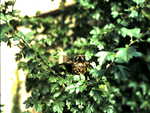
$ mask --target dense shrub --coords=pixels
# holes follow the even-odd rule
[[[27,71],[27,78],[26,83],[27,91],[31,91],[31,96],[27,99],[25,103],[27,107],[34,107],[38,112],[47,113],[127,113],[146,113],[150,112],[150,21],[150,4],[149,0],[81,0],[76,0],[76,5],[72,7],[69,11],[65,12],[65,8],[62,7],[60,15],[48,15],[43,17],[39,16],[33,17],[20,17],[15,10],[11,10],[7,8],[14,4],[11,2],[6,2],[6,4],[1,6],[1,41],[5,42],[10,46],[15,43],[22,50],[16,55],[16,59],[18,62],[18,68]],[[88,70],[86,74],[77,75],[70,72],[68,68],[58,63],[58,60],[62,54],[67,54],[67,56],[72,57],[80,54],[85,55],[86,61],[90,62],[91,66]],[[24,33],[18,30],[19,27],[24,27],[32,30],[28,33]]]

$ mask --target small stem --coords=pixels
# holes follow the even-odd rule
[[[138,41],[138,39],[134,40],[134,42],[131,38],[131,41],[129,45],[127,46],[130,46]]]

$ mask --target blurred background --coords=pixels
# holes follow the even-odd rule
[[[1,75],[0,73],[1,79],[0,83],[1,89],[0,93],[1,99],[1,104],[4,105],[2,108],[3,113],[15,113],[16,110],[17,112],[17,108],[20,112],[25,110],[25,106],[23,103],[27,98],[30,94],[26,92],[25,87],[25,81],[26,75],[25,77],[25,72],[21,71],[22,70],[17,70],[17,63],[15,59],[15,55],[20,49],[16,46],[8,47],[6,43],[2,42],[0,47],[1,53]],[[60,5],[61,0],[52,0],[54,1],[48,0],[16,0],[14,7],[14,9],[20,11],[20,15],[23,16],[27,16],[32,17],[30,16],[35,16],[37,12],[40,12],[42,14],[50,13],[51,12],[55,10],[58,10]],[[71,5],[75,3],[73,0],[66,0],[66,4],[64,5],[68,6]],[[21,28],[21,31],[25,33],[26,32],[28,32],[28,29]],[[1,0],[1,4],[5,4],[3,3],[9,0]],[[15,110],[14,112],[13,110],[14,108]]]

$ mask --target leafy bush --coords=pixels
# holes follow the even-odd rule
[[[5,42],[10,46],[15,43],[22,50],[16,54],[16,59],[18,62],[18,68],[27,71],[27,78],[26,83],[27,91],[31,91],[31,95],[25,102],[27,108],[34,107],[38,112],[47,113],[127,113],[146,113],[150,112],[150,43],[150,4],[149,0],[121,0],[123,1],[115,0],[76,0],[76,5],[67,12],[62,8],[60,15],[56,16],[49,15],[45,17],[35,16],[37,17],[20,17],[15,10],[8,10],[8,6],[13,5],[13,2],[6,2],[6,4],[1,6],[1,41]],[[81,54],[85,56],[86,60],[91,63],[91,68],[89,68],[87,73],[83,75],[77,75],[69,72],[69,69],[64,66],[59,64],[58,60],[63,53],[70,57]],[[28,33],[24,33],[19,30],[20,26],[32,30]]]

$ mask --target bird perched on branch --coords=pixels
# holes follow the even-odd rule
[[[70,60],[67,56],[66,59],[68,60],[64,60],[66,61],[62,64],[65,64],[67,69],[69,70],[67,71],[70,71],[74,74],[79,74],[77,75],[84,74],[86,73],[88,68],[90,64],[89,62],[85,60],[85,56],[83,55],[76,55],[76,56],[71,59]]]

